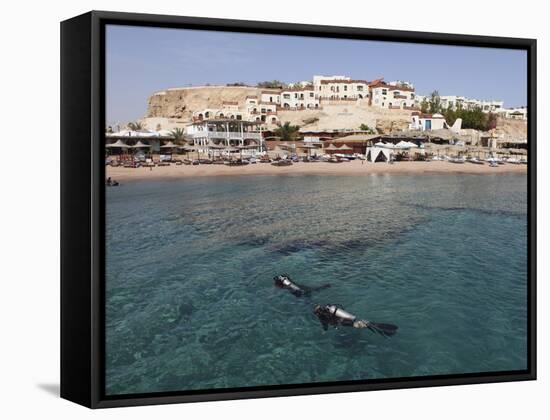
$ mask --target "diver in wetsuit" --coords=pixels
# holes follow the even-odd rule
[[[376,323],[364,320],[357,319],[356,316],[346,311],[340,306],[332,304],[328,304],[326,305],[316,305],[314,309],[314,313],[318,318],[322,325],[325,331],[332,325],[336,329],[339,325],[362,329],[363,328],[367,328],[372,331],[380,334],[385,337],[393,336],[397,331],[398,327],[392,324]]]
[[[282,289],[286,289],[290,291],[294,296],[299,297],[310,296],[312,292],[318,291],[324,289],[331,287],[330,284],[325,284],[321,286],[312,288],[306,286],[300,285],[291,280],[287,273],[282,275],[278,275],[273,278],[275,286]]]

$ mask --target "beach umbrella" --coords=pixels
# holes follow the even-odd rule
[[[166,149],[170,148],[172,149],[177,147],[178,146],[171,141],[169,141],[164,145],[160,147],[162,148],[166,148]]]
[[[184,150],[188,158],[189,152],[195,151],[197,149],[193,146],[189,145],[185,145],[183,146],[179,146],[177,147],[183,150]]]
[[[129,147],[131,147],[136,149],[141,148],[150,148],[153,146],[144,143],[140,140],[134,145]]]
[[[128,145],[123,142],[120,139],[115,142],[116,143],[107,144],[104,146],[108,149],[117,149],[126,150],[132,147]]]

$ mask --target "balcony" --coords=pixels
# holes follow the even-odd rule
[[[239,138],[248,139],[261,140],[261,133],[257,132],[246,132],[241,133],[240,131],[235,132],[217,131],[204,131],[200,132],[193,133],[192,138],[198,138],[219,139],[228,139],[226,138],[235,139],[241,139]]]

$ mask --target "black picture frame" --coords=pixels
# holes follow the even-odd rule
[[[93,11],[61,22],[61,397],[91,408],[96,408],[282,396],[406,388],[532,380],[536,377],[536,40],[511,38],[295,24]],[[104,344],[104,272],[105,206],[104,183],[105,171],[103,159],[105,110],[105,28],[107,24],[178,28],[269,34],[300,35],[319,37],[485,47],[526,50],[528,66],[528,125],[529,161],[527,172],[528,192],[528,369],[517,371],[419,377],[242,388],[211,391],[207,390],[140,394],[111,397],[104,394]]]

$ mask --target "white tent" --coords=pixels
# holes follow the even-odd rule
[[[393,151],[385,147],[378,147],[375,146],[371,147],[367,147],[366,152],[367,157],[368,155],[368,160],[371,162],[375,162],[379,158],[380,154],[382,154],[385,160],[388,161],[392,160],[394,153]]]
[[[409,149],[411,146],[407,143],[409,142],[403,141],[399,141],[395,146],[395,148],[404,149]]]

